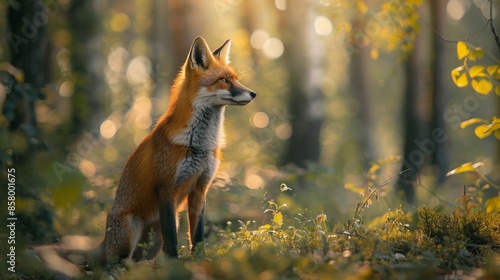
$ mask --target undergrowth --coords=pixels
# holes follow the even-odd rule
[[[371,205],[377,202],[387,184],[388,179],[380,183],[373,180],[360,196],[353,208],[352,217],[346,221],[336,221],[325,212],[313,213],[307,210],[296,213],[288,212],[290,200],[286,193],[293,192],[286,184],[281,184],[279,195],[265,201],[266,206],[262,211],[266,218],[262,221],[238,221],[240,229],[234,230],[228,221],[227,229],[221,229],[205,243],[204,248],[191,253],[184,246],[180,250],[181,259],[167,259],[160,255],[155,261],[144,261],[137,263],[126,262],[108,267],[91,266],[84,277],[95,279],[423,279],[472,277],[469,279],[500,279],[500,208],[485,212],[465,189],[456,201],[457,205],[452,212],[445,212],[442,207],[431,208],[426,205],[411,212],[405,212],[402,206],[389,210],[379,218],[369,219],[364,217]],[[147,250],[149,244],[141,244],[142,249]]]
[[[178,279],[334,279],[419,279],[443,277],[459,277],[465,275],[474,278],[498,279],[500,275],[500,214],[481,212],[471,196],[465,192],[457,200],[458,205],[451,214],[436,208],[422,207],[414,213],[404,213],[401,207],[384,213],[385,221],[378,226],[366,226],[362,213],[367,210],[369,199],[377,196],[378,188],[368,191],[368,197],[363,196],[356,205],[353,218],[342,224],[335,222],[324,213],[314,214],[305,211],[292,216],[284,212],[288,205],[280,203],[280,197],[267,200],[268,208],[263,211],[270,214],[269,222],[259,225],[254,221],[239,221],[239,231],[223,230],[217,233],[218,238],[206,245],[206,261],[191,261],[197,256],[185,253],[182,261],[159,258],[154,269],[143,263],[136,264],[127,270],[122,268],[119,279],[153,279],[157,278]],[[282,194],[292,190],[283,183],[280,188]]]

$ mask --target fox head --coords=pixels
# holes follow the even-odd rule
[[[212,53],[205,41],[202,37],[197,37],[194,41],[191,47],[186,61],[184,67],[184,74],[186,79],[190,79],[195,83],[191,85],[195,87],[191,92],[195,91],[196,95],[193,100],[194,105],[207,106],[245,105],[252,101],[256,96],[256,92],[243,85],[238,81],[236,73],[229,64],[229,55],[231,44],[230,38]]]

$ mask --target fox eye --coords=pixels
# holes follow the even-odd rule
[[[228,83],[227,79],[225,78],[221,78],[217,81],[220,81],[224,83]]]

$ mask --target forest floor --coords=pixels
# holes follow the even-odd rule
[[[86,279],[500,279],[500,214],[482,211],[467,192],[457,199],[457,205],[453,212],[447,213],[438,208],[421,207],[412,213],[404,213],[402,209],[391,209],[377,221],[365,221],[364,214],[372,200],[379,199],[376,188],[360,198],[354,209],[352,218],[341,224],[332,220],[324,213],[314,213],[306,212],[289,215],[283,210],[289,207],[278,198],[267,200],[267,209],[262,210],[270,215],[269,222],[259,225],[254,221],[238,221],[238,230],[229,221],[226,229],[220,229],[208,236],[204,247],[192,253],[184,246],[180,248],[180,259],[166,259],[160,256],[154,261],[116,263],[104,267],[90,263],[84,269],[58,257],[52,246],[36,247],[37,255],[50,265],[48,270],[36,257],[19,266],[18,279],[48,279],[74,277]],[[88,237],[69,238],[65,241],[73,244],[84,243],[90,248],[95,245]],[[281,194],[290,189],[282,183]],[[140,244],[141,248],[146,249],[153,244]]]

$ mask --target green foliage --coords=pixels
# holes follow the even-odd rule
[[[54,211],[50,208],[44,187],[44,181],[38,169],[34,170],[39,162],[40,155],[46,150],[46,144],[40,139],[37,127],[38,123],[33,123],[31,117],[35,113],[28,104],[32,104],[36,101],[45,99],[45,94],[39,89],[30,84],[25,82],[23,71],[9,63],[4,62],[0,64],[0,106],[2,110],[0,116],[0,165],[2,169],[0,173],[0,181],[7,182],[7,168],[14,168],[16,176],[15,189],[15,212],[16,218],[22,221],[17,227],[18,233],[17,238],[18,245],[25,242],[38,243],[52,241]],[[0,201],[3,205],[7,205],[6,196],[2,194]],[[5,208],[0,213],[4,214],[7,209]],[[5,257],[0,256],[0,261]]]
[[[500,222],[500,215],[478,211],[478,205],[474,203],[472,198],[469,194],[465,193],[462,197],[456,200],[460,205],[450,214],[443,213],[437,209],[433,210],[427,207],[419,209],[418,214],[419,218],[418,227],[426,237],[432,241],[431,245],[428,249],[433,251],[437,258],[441,260],[441,265],[446,268],[453,269],[480,265],[483,257],[491,253],[491,249],[497,247],[500,241],[500,234],[499,230]]]
[[[203,248],[191,253],[185,245],[180,248],[180,259],[168,259],[161,255],[154,261],[114,263],[104,267],[91,263],[85,275],[93,279],[104,279],[112,277],[116,279],[197,279],[204,278],[227,279],[274,279],[283,277],[324,279],[369,278],[394,279],[409,278],[413,279],[434,278],[440,275],[453,275],[458,269],[466,275],[496,275],[500,259],[497,249],[500,245],[500,215],[494,212],[484,212],[468,192],[457,198],[457,205],[451,213],[444,212],[443,207],[432,208],[424,206],[412,212],[405,212],[402,206],[386,211],[378,217],[369,218],[369,212],[374,212],[380,197],[387,199],[387,194],[382,191],[392,178],[380,178],[395,160],[391,158],[373,163],[366,176],[368,182],[362,195],[349,211],[354,214],[343,223],[324,211],[316,212],[305,210],[294,212],[295,202],[289,198],[296,192],[285,184],[281,184],[276,195],[264,199],[264,207],[261,211],[262,218],[257,220],[238,221],[239,229],[232,229],[229,221],[225,229],[219,229],[206,240]],[[475,175],[475,168],[481,164],[468,164],[455,169],[455,173],[468,172]],[[154,244],[139,244],[144,256]],[[46,275],[37,268],[36,274]]]
[[[324,212],[313,216],[306,211],[292,216],[281,213],[286,206],[277,202],[273,199],[268,200],[269,208],[263,211],[272,215],[270,222],[259,226],[254,222],[240,222],[240,229],[234,232],[229,230],[219,232],[217,240],[206,245],[208,261],[193,262],[189,254],[183,254],[183,261],[159,258],[156,263],[146,262],[116,266],[111,270],[113,275],[121,279],[133,279],[139,277],[161,277],[166,279],[191,278],[244,279],[272,279],[282,277],[329,279],[333,277],[374,278],[390,279],[435,277],[438,271],[450,275],[457,269],[473,272],[475,267],[480,267],[486,260],[498,264],[494,249],[500,245],[500,216],[482,212],[469,194],[465,193],[457,201],[459,205],[451,214],[425,206],[417,210],[415,226],[410,226],[412,215],[404,213],[401,208],[383,214],[385,219],[381,226],[374,225],[366,226],[364,222],[340,225],[331,220]],[[288,191],[288,186],[281,184],[281,193]],[[493,266],[483,273],[496,272]],[[361,204],[367,199],[362,197],[357,205]]]
[[[336,14],[332,15],[338,29],[337,32],[344,32],[349,36],[346,36],[346,42],[348,51],[362,49],[367,47],[371,48],[370,55],[372,59],[378,59],[379,55],[379,51],[392,52],[398,52],[405,56],[413,49],[415,39],[420,29],[419,20],[420,16],[418,11],[419,7],[423,4],[423,0],[391,0],[374,3],[360,0],[355,1],[345,0],[336,0],[334,5],[341,8],[341,15]],[[329,12],[333,10],[327,5],[325,12]]]

